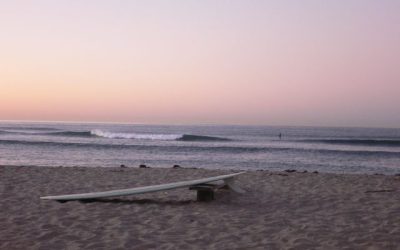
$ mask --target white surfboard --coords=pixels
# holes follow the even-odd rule
[[[114,190],[101,192],[97,192],[76,194],[63,195],[51,196],[40,197],[40,199],[53,200],[61,201],[76,200],[90,199],[111,197],[120,196],[140,194],[148,193],[186,187],[223,180],[230,188],[237,192],[241,193],[245,192],[243,190],[233,184],[233,177],[234,177],[245,172],[241,172],[239,173],[229,174],[206,178],[194,180],[184,181],[165,184],[148,186],[143,187],[139,187],[127,189]]]

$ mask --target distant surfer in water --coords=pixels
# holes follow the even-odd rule
[[[281,141],[282,137],[282,133],[279,133],[279,138]]]

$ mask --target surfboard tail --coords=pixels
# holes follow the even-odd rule
[[[246,193],[246,191],[238,186],[237,184],[236,186],[235,179],[233,178],[229,178],[224,180],[223,180],[228,187],[232,190],[237,193],[242,194]]]

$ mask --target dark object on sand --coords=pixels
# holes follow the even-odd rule
[[[121,168],[125,168],[127,167],[123,164],[121,164],[120,166]]]
[[[200,185],[195,185],[188,188],[191,190],[196,190],[197,192],[197,201],[201,202],[205,202],[214,200],[214,190],[218,188],[221,188],[216,185],[208,184],[198,184]]]
[[[173,168],[183,168],[179,165],[173,165]]]
[[[295,170],[288,169],[284,171],[288,173],[293,173],[297,171]]]
[[[149,167],[148,166],[144,164],[140,164],[139,167],[140,168],[151,168]]]
[[[312,172],[315,174],[316,174],[320,173],[317,171]]]
[[[369,190],[364,193],[376,193],[389,192],[393,192],[396,190],[392,189],[385,189],[381,190]]]

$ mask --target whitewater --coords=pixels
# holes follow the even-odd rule
[[[305,127],[239,126],[178,126],[156,125],[102,124],[25,123],[2,122],[0,126],[0,165],[55,166],[111,166],[118,167],[122,165],[129,167],[137,167],[143,163],[151,167],[171,167],[175,165],[192,168],[229,169],[283,170],[290,169],[301,171],[311,171],[343,173],[390,174],[400,173],[400,130],[380,128],[339,128]]]

